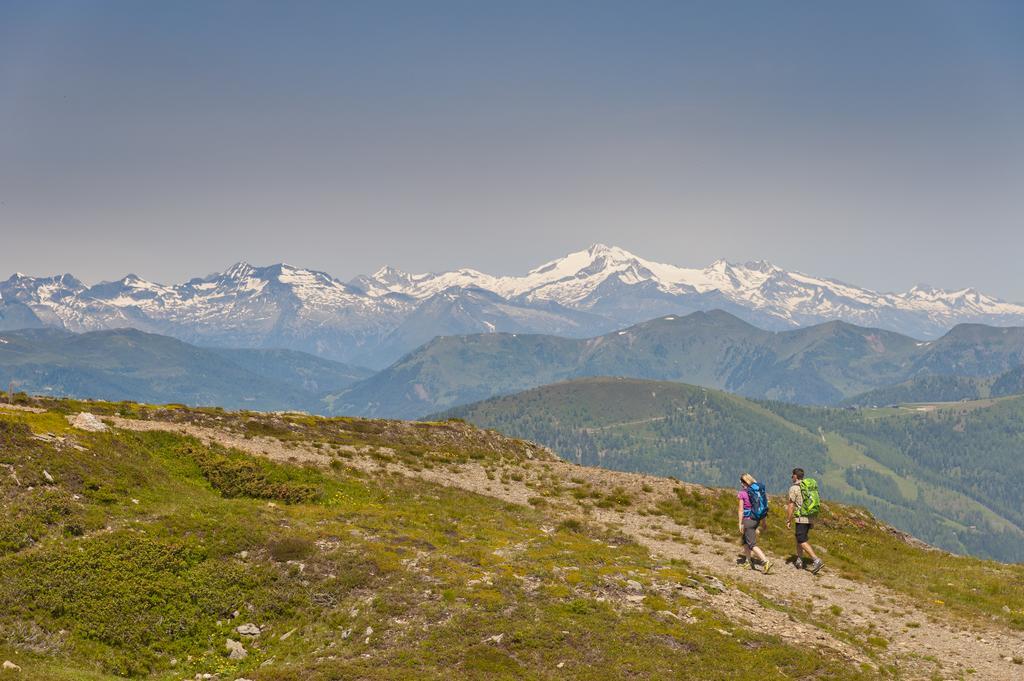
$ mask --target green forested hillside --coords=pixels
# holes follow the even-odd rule
[[[951,402],[965,399],[974,400],[989,397],[992,380],[988,379],[953,375],[938,375],[926,374],[895,385],[876,389],[842,401],[842,406],[883,406],[906,403],[933,402]]]
[[[741,472],[749,471],[767,483],[771,492],[781,493],[788,484],[790,469],[799,465],[821,480],[825,497],[862,504],[892,524],[931,543],[953,551],[1024,562],[1024,513],[1016,500],[1017,480],[1024,478],[1024,398],[966,403],[922,413],[913,409],[865,410],[809,408],[779,403],[757,403],[709,389],[671,383],[609,378],[569,381],[444,412],[479,425],[543,443],[566,459],[621,470],[650,472],[704,484],[733,485]]]
[[[950,402],[966,400],[976,400],[992,397],[1001,397],[1024,393],[1024,365],[994,376],[982,377],[948,374],[944,375],[925,373],[898,384],[876,389],[845,400],[840,404],[848,406],[884,406],[896,404],[934,402]]]
[[[811,471],[824,471],[828,464],[827,449],[820,440],[749,401],[723,392],[679,383],[600,377],[564,382],[443,412],[440,417],[461,417],[478,425],[545,444],[564,458],[581,464],[671,476],[704,484],[730,486],[747,470],[779,490],[797,464]]]
[[[803,408],[778,402],[765,405],[775,413],[815,431],[832,433],[884,470],[885,477],[904,482],[900,490],[869,483],[866,477],[859,479],[864,485],[851,485],[884,501],[886,508],[876,505],[881,515],[895,518],[906,515],[905,528],[942,545],[963,551],[996,556],[1007,560],[1024,561],[1024,509],[1020,502],[1020,480],[1024,479],[1024,396],[998,399],[886,409],[843,410]],[[934,527],[913,527],[919,508],[934,507],[944,518]]]

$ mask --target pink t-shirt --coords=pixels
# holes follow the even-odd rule
[[[738,491],[737,498],[741,500],[743,505],[744,516],[750,516],[751,504],[747,490]]]

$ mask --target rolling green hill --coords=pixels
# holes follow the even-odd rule
[[[748,400],[720,391],[677,383],[603,377],[595,377],[559,383],[458,408],[428,418],[462,418],[474,424],[544,444],[564,458],[583,465],[668,476],[715,486],[732,486],[742,472],[749,471],[779,490],[796,464],[812,471],[823,471],[828,467],[827,448],[819,439]]]
[[[879,523],[860,509],[825,503],[814,538],[829,564],[817,577],[781,564],[793,541],[778,523],[766,528],[761,543],[780,563],[778,575],[766,575],[734,564],[735,498],[730,490],[711,490],[664,479],[584,468],[559,461],[535,445],[457,423],[412,423],[19,397],[17,405],[0,407],[0,656],[7,664],[0,675],[30,681],[111,681],[123,677],[167,681],[202,678],[284,681],[462,679],[466,680],[740,678],[753,668],[766,681],[800,678],[856,679],[1011,678],[1019,669],[1024,642],[1024,568],[937,553]],[[90,433],[69,426],[68,419],[85,408],[107,422],[107,431]],[[778,418],[751,405],[747,418],[761,426]]]
[[[200,348],[169,337],[127,329],[74,334],[52,329],[33,329],[0,333],[0,387],[14,382],[17,389],[31,393],[148,402],[168,402],[270,410],[293,409],[323,412],[322,394],[366,377],[370,371],[290,350],[245,350]]]
[[[923,374],[896,385],[876,389],[844,400],[840,405],[851,406],[883,406],[897,404],[948,402],[985,399],[991,397],[1002,397],[1024,393],[1024,366],[1019,366],[998,375],[989,377],[974,377],[970,376]]]
[[[1016,482],[1024,477],[1024,397],[925,412],[909,409],[884,411],[809,408],[779,403],[759,403],[713,390],[681,384],[614,378],[593,378],[560,383],[449,410],[440,416],[462,418],[476,425],[543,443],[568,460],[615,469],[668,475],[703,484],[732,486],[742,472],[749,471],[779,494],[788,486],[790,469],[799,465],[821,480],[825,496],[863,505],[886,521],[933,544],[957,552],[1024,562],[1024,516],[1015,500]]]
[[[993,379],[951,375],[942,375],[924,374],[898,384],[869,391],[844,400],[840,406],[878,407],[897,404],[931,402],[951,402],[963,400],[975,400],[985,398],[990,396]]]
[[[667,316],[593,339],[577,340],[533,335],[495,334],[437,338],[367,380],[355,384],[331,398],[332,413],[411,418],[502,394],[507,394],[558,381],[591,376],[614,376],[683,382],[726,390],[749,397],[809,404],[836,404],[849,397],[904,381],[921,373],[984,377],[1024,365],[1024,329],[964,325],[935,341],[920,342],[900,334],[835,322],[784,332],[765,332],[723,311],[697,312],[684,317]]]

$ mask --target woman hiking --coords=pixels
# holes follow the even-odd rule
[[[763,564],[762,572],[769,575],[774,565],[757,545],[757,539],[759,527],[766,518],[767,507],[766,502],[767,498],[758,482],[748,473],[744,473],[740,478],[741,488],[737,495],[738,501],[738,523],[742,538],[742,545],[744,554],[738,561],[739,565],[749,561],[751,569],[756,569],[756,565],[751,555]]]

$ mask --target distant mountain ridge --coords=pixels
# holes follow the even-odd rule
[[[87,286],[70,274],[39,278],[16,274],[0,284],[0,330],[44,325],[77,332],[128,327],[175,337],[191,343],[225,347],[286,348],[381,369],[436,336],[492,332],[537,333],[576,338],[593,337],[658,316],[720,309],[768,330],[784,330],[836,320],[889,330],[923,339],[937,338],[957,324],[1024,325],[1024,305],[1006,302],[970,289],[947,291],[920,286],[903,293],[880,293],[833,280],[787,271],[761,260],[740,265],[720,260],[704,268],[685,268],[646,260],[620,248],[599,244],[551,261],[522,276],[498,277],[468,268],[433,274],[410,274],[389,266],[345,282],[323,272],[280,264],[260,268],[241,262],[224,271],[176,285],[157,284],[131,274],[117,281]]]
[[[449,288],[470,286],[490,290],[510,300],[525,302],[550,301],[569,308],[607,315],[623,323],[634,323],[664,314],[680,314],[700,310],[723,309],[763,327],[778,330],[836,319],[927,338],[936,337],[958,323],[1021,324],[1024,320],[1024,305],[1000,300],[969,288],[951,292],[919,284],[905,293],[882,293],[832,280],[784,270],[764,260],[738,264],[719,260],[704,268],[687,268],[646,260],[618,247],[598,244],[547,263],[522,276],[496,277],[469,268],[436,274],[409,274],[388,266],[368,277],[357,277],[351,283],[374,295],[399,294],[421,300]]]
[[[613,376],[682,382],[731,391],[742,396],[807,404],[830,405],[877,388],[892,386],[922,373],[982,377],[992,376],[1024,365],[1024,329],[961,325],[935,341],[921,341],[895,333],[836,321],[782,332],[765,331],[723,311],[696,312],[684,317],[670,315],[587,340],[540,335],[494,334],[438,338],[406,356],[388,368],[340,392],[332,401],[333,413],[410,418],[493,397],[564,380],[593,376]]]
[[[372,372],[296,351],[246,349],[200,348],[170,337],[128,329],[94,331],[78,335],[51,327],[0,332],[0,384],[5,390],[12,382],[16,390],[45,395],[119,400],[171,402],[238,409],[323,411],[322,395],[366,377]]]

